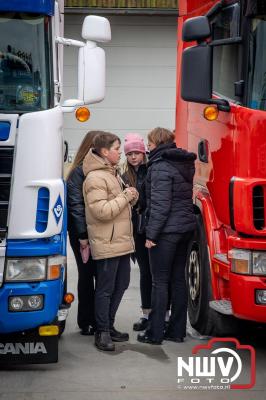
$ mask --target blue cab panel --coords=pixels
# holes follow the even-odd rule
[[[11,126],[9,122],[1,121],[0,124],[0,141],[5,141],[9,139],[10,131],[10,126]]]
[[[61,279],[56,280],[32,283],[7,283],[2,287],[0,289],[0,302],[1,306],[0,319],[0,334],[12,332],[20,332],[24,330],[35,328],[39,326],[51,323],[57,315],[58,309],[61,303],[62,295],[62,286]],[[39,311],[15,312],[8,312],[8,300],[10,296],[29,295],[36,295],[41,293],[44,297],[44,308]]]
[[[13,12],[11,11],[20,12],[36,13],[53,16],[54,14],[54,0],[1,0],[0,3],[0,11],[7,11]]]
[[[6,254],[7,257],[26,257],[30,256],[34,257],[43,256],[61,255],[66,256],[67,250],[67,210],[64,206],[63,216],[63,220],[62,229],[61,233],[48,238],[36,239],[7,239],[7,243]],[[38,202],[36,213],[36,221],[37,223],[38,210]],[[66,203],[66,190],[65,192],[65,205]],[[43,194],[43,190],[39,193]],[[45,206],[42,210],[46,210]],[[41,209],[41,202],[40,207]]]
[[[6,256],[11,257],[44,256],[50,256],[58,254],[62,255],[66,255],[65,244],[65,240],[63,232],[50,238],[38,239],[7,239],[7,245]]]

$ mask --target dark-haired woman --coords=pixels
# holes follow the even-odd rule
[[[86,155],[92,146],[93,140],[100,131],[90,131],[85,136],[78,150],[68,175],[67,180],[67,197],[68,219],[68,229],[70,244],[74,254],[78,270],[78,308],[77,321],[81,335],[93,335],[95,330],[94,302],[95,282],[95,262],[91,257],[84,263],[80,252],[88,250],[88,237],[85,213],[85,205],[83,195],[83,183],[85,178],[83,173],[82,166],[83,161]]]

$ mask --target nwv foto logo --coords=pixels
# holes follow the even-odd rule
[[[237,339],[233,338],[214,338],[209,341],[207,345],[202,345],[194,347],[192,351],[194,355],[185,359],[182,357],[177,357],[177,381],[179,388],[188,389],[247,389],[253,387],[255,383],[255,351],[253,347],[248,345],[241,345]],[[248,383],[246,381],[246,374],[248,368],[250,370]],[[223,347],[213,348],[222,343]],[[227,342],[229,347],[223,346]],[[198,355],[200,351],[202,354]]]

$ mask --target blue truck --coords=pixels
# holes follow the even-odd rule
[[[81,107],[101,101],[105,94],[105,53],[96,43],[109,41],[111,37],[110,25],[107,19],[97,16],[86,16],[82,28],[82,41],[68,39],[63,37],[64,13],[64,2],[60,0],[1,0],[0,5],[0,364],[17,363],[41,363],[58,362],[58,338],[63,332],[67,315],[73,296],[67,292],[67,269],[66,246],[67,228],[65,199],[66,195],[63,174],[64,151],[63,128],[63,116],[65,112],[76,112],[76,115],[85,115],[76,111]],[[77,78],[78,98],[63,100],[63,46],[73,46],[77,48],[78,68]]]

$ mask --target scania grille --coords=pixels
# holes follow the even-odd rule
[[[253,188],[253,217],[254,225],[257,230],[261,230],[265,228],[264,199],[264,190],[263,186],[259,185]]]
[[[11,179],[12,175],[13,157],[14,149],[11,147],[0,147],[0,238],[6,237],[7,228],[7,224],[8,210],[10,194]]]

